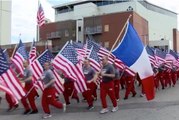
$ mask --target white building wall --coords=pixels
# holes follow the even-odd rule
[[[136,3],[136,9],[137,7],[136,11],[137,13],[148,21],[150,22],[148,22],[149,32],[149,40],[153,46],[152,40],[153,41],[161,41],[161,40],[163,37],[165,41],[166,40],[169,42],[163,42],[166,43],[166,45],[169,45],[169,48],[172,49],[173,49],[173,28],[177,28],[177,14],[176,17],[174,17],[166,15],[153,11],[149,10],[144,7],[139,3]]]
[[[69,12],[56,15],[56,21],[62,21],[71,19],[75,20],[79,19],[83,19],[84,17],[88,17],[90,16],[107,14],[120,12],[127,11],[128,7],[131,6],[135,12],[148,21],[149,33],[149,42],[161,40],[163,37],[166,41],[167,39],[167,42],[162,42],[162,46],[164,44],[169,45],[169,48],[172,49],[173,47],[173,28],[177,28],[177,15],[174,17],[166,15],[153,11],[147,9],[142,5],[138,2],[134,0],[135,1],[119,3],[102,6],[99,7],[92,3],[88,3],[74,6],[74,11]],[[159,43],[161,42],[156,42]]]
[[[3,45],[10,44],[11,40],[11,0],[7,0],[9,1],[0,1],[0,45]]]
[[[135,12],[136,8],[135,2],[125,2],[123,3],[119,3],[113,4],[102,6],[99,7],[99,15],[105,14],[114,13],[120,12],[127,11],[128,7],[131,6]]]

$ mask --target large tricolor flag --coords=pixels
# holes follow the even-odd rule
[[[110,51],[100,45],[93,41],[95,40],[91,37],[93,36],[88,37],[91,38],[87,40],[87,49],[88,53],[86,54],[89,54],[92,47],[93,47],[93,49],[98,55],[100,59],[104,56],[108,56],[109,62],[109,63],[113,64],[113,62],[116,66],[117,67],[120,69],[126,69],[124,70],[132,76],[135,76],[136,73],[124,65],[122,61],[117,58],[112,54],[111,55]]]
[[[8,93],[14,96],[19,100],[24,96],[25,96],[25,93],[23,88],[21,84],[17,78],[14,72],[10,67],[9,63],[8,63],[4,53],[3,52],[1,48],[0,51],[0,85],[1,83],[0,87],[1,85],[0,89],[3,90]]]
[[[39,4],[39,7],[37,13],[37,23],[39,27],[43,25],[45,22],[45,18],[44,11],[41,4]]]
[[[154,99],[155,95],[154,88],[154,84],[153,73],[149,59],[146,51],[144,46],[137,33],[131,24],[128,22],[125,33],[122,40],[119,44],[113,51],[112,53],[119,59],[125,63],[125,65],[126,65],[138,73],[142,81],[143,87],[148,101]]]

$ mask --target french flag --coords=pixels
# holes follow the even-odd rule
[[[119,44],[112,52],[115,56],[126,64],[129,68],[138,73],[142,81],[142,83],[146,96],[147,100],[150,100],[154,99],[155,95],[154,86],[154,81],[152,68],[150,63],[148,55],[144,46],[137,33],[131,24],[128,21],[127,26],[124,35],[121,42]]]

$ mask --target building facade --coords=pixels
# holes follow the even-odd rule
[[[11,43],[11,7],[12,1],[10,0],[6,1],[2,0],[0,2],[0,45],[5,45]]]
[[[173,12],[157,6],[151,4],[145,0],[115,0],[111,1],[103,0],[97,0],[93,1],[87,0],[79,1],[72,2],[65,4],[54,6],[55,12],[55,23],[47,24],[40,30],[40,36],[42,40],[52,40],[53,46],[59,49],[58,44],[61,46],[65,43],[66,40],[72,40],[70,39],[76,40],[82,42],[86,39],[87,34],[93,35],[93,36],[99,43],[108,48],[110,48],[116,39],[122,28],[129,15],[132,14],[132,17],[130,21],[133,25],[137,31],[144,44],[148,44],[155,47],[160,47],[166,49],[171,48],[169,49],[173,49],[179,50],[179,49],[175,44],[178,40],[174,33],[174,28],[176,31],[177,25],[177,14]],[[58,34],[61,34],[61,36],[57,38]]]

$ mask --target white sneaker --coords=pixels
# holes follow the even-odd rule
[[[142,93],[141,92],[140,97],[144,97],[146,95]]]
[[[64,102],[63,107],[63,112],[66,112],[66,104]]]
[[[50,114],[44,114],[42,118],[45,119],[52,117],[52,115]]]
[[[103,108],[100,112],[102,114],[107,113],[109,110],[107,108]]]
[[[114,107],[113,108],[111,111],[114,112],[118,111],[118,106]]]

